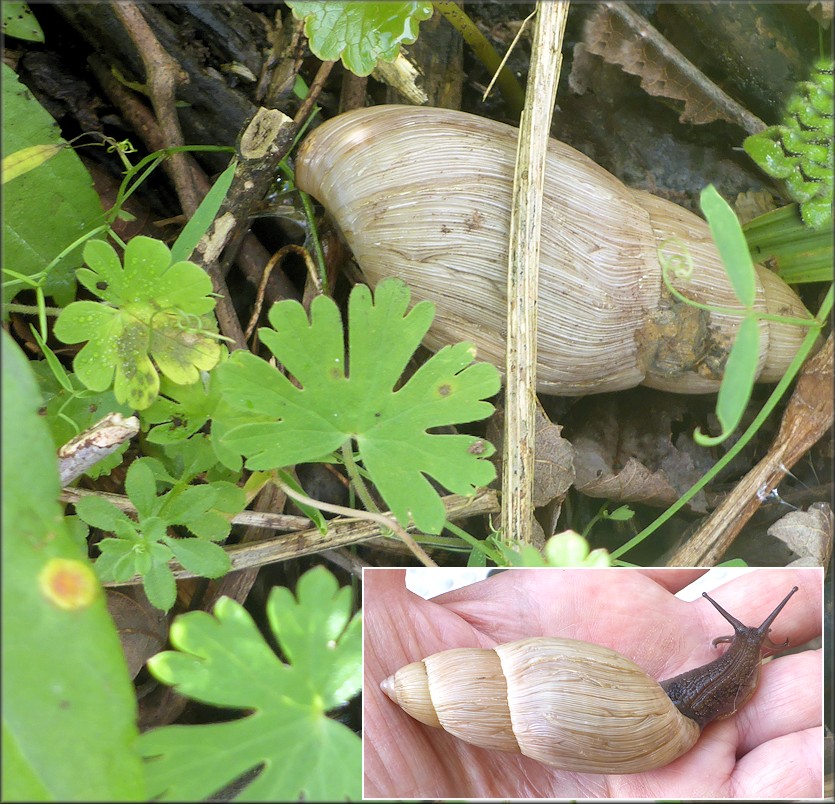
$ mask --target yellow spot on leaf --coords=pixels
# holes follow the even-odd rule
[[[49,560],[39,575],[39,583],[42,593],[54,604],[63,610],[73,610],[85,608],[92,603],[98,592],[98,583],[92,568],[81,561],[72,559],[54,558]]]

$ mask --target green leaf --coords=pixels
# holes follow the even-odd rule
[[[501,383],[497,369],[488,363],[473,364],[475,348],[467,343],[446,347],[430,358],[397,392],[393,388],[432,321],[433,305],[423,301],[406,314],[410,291],[401,281],[390,279],[377,285],[374,305],[368,287],[355,286],[349,300],[350,377],[346,377],[342,325],[337,307],[330,298],[319,297],[312,302],[310,323],[301,305],[289,300],[274,305],[269,316],[273,328],[258,331],[264,343],[302,386],[298,387],[268,363],[240,349],[217,370],[221,393],[229,407],[247,415],[245,420],[216,434],[225,448],[246,456],[249,469],[271,469],[320,460],[353,437],[366,470],[399,522],[405,526],[411,517],[420,530],[439,534],[446,517],[441,499],[426,477],[431,476],[452,492],[468,496],[495,478],[495,468],[487,459],[494,453],[491,444],[469,435],[428,434],[428,428],[479,420],[491,415],[494,407],[483,399],[496,393]]]
[[[171,257],[174,262],[188,259],[202,237],[207,232],[225,199],[234,176],[237,163],[233,158],[227,168],[223,171],[180,233],[171,250]]]
[[[132,542],[124,538],[106,538],[99,541],[97,545],[100,555],[95,563],[95,570],[103,582],[125,582],[140,572],[138,555]]]
[[[790,197],[801,204],[803,222],[812,229],[823,230],[831,226],[832,214],[833,180],[835,157],[833,153],[833,63],[831,59],[821,59],[815,64],[809,81],[799,82],[787,105],[783,124],[770,127],[745,139],[743,146],[745,150],[765,173],[783,180]]]
[[[14,152],[3,158],[2,163],[2,185],[40,166],[59,153],[67,146],[60,144],[51,144],[49,145],[33,145]]]
[[[342,60],[345,67],[360,76],[370,75],[378,60],[391,61],[400,53],[400,44],[411,44],[417,39],[419,22],[431,18],[433,11],[432,2],[389,2],[359,3],[350,1],[308,2],[287,0],[296,18],[305,22],[305,34],[308,38],[311,51],[319,58],[326,61]]]
[[[65,147],[43,165],[18,177],[3,187],[3,266],[28,277],[41,272],[68,247],[103,222],[103,211],[89,174],[74,151]],[[2,152],[4,156],[34,145],[66,145],[53,118],[33,97],[7,64],[2,65],[3,85],[3,129]],[[58,261],[46,278],[43,290],[61,305],[69,304],[75,296],[74,269],[81,264],[81,247],[73,249]],[[25,287],[24,282],[4,276],[3,302],[8,302]],[[9,4],[3,3],[4,12]]]
[[[87,541],[89,534],[89,528],[78,516],[69,516],[64,518],[69,535],[73,542],[86,552],[87,548]]]
[[[815,198],[803,203],[800,205],[801,215],[804,222],[808,227],[817,230],[823,230],[831,224],[832,216],[832,197],[825,197]]]
[[[592,550],[584,537],[574,531],[568,530],[550,537],[546,542],[543,552],[547,565],[562,567],[605,567],[610,566],[611,561],[606,550],[600,549]],[[612,516],[608,518],[616,518]]]
[[[159,369],[175,383],[195,383],[199,378],[199,371],[212,369],[221,358],[221,346],[215,336],[216,324],[208,313],[214,308],[211,280],[198,266],[188,262],[172,262],[169,250],[161,241],[139,235],[130,241],[125,250],[124,271],[114,249],[102,241],[92,241],[85,246],[84,257],[90,268],[79,272],[79,281],[108,304],[83,301],[72,304],[62,311],[54,326],[55,336],[66,343],[89,341],[75,357],[74,366],[77,377],[93,390],[104,391],[115,377],[114,392],[117,400],[140,410],[150,406],[159,393]]]
[[[69,375],[64,368],[57,356],[41,336],[36,328],[30,323],[30,331],[44,355],[46,365],[48,366],[54,380],[60,388],[72,394],[74,388]],[[34,365],[42,361],[31,361]],[[40,374],[38,377],[40,384]]]
[[[767,174],[776,178],[785,178],[790,175],[793,169],[792,161],[786,156],[780,143],[776,140],[773,132],[767,135],[763,132],[760,134],[752,135],[743,140],[743,147],[746,152],[760,167]]]
[[[157,608],[163,611],[169,611],[176,601],[176,583],[172,572],[167,563],[172,556],[172,552],[164,544],[153,544],[150,548],[151,564],[142,574],[143,578],[143,588],[150,603]]]
[[[280,644],[285,638],[284,628],[293,631],[294,658],[286,665],[277,659],[245,608],[228,598],[220,598],[212,616],[200,611],[180,616],[172,624],[171,641],[178,650],[159,653],[147,663],[154,676],[191,698],[212,705],[253,711],[247,717],[207,726],[170,726],[146,732],[140,739],[140,751],[146,758],[151,797],[161,796],[161,800],[204,800],[249,770],[264,765],[259,775],[238,795],[237,801],[338,800],[360,798],[361,760],[360,739],[347,728],[325,716],[325,706],[343,704],[359,690],[361,659],[359,614],[348,623],[350,603],[323,568],[315,568],[300,578],[298,604],[274,589],[268,604],[269,623]],[[325,664],[312,676],[306,669],[317,660]]]
[[[755,316],[748,316],[741,322],[726,364],[717,399],[716,414],[721,427],[721,434],[715,437],[704,436],[697,427],[694,436],[695,441],[703,446],[711,446],[722,442],[737,428],[750,398],[757,372],[760,333],[758,321]]]
[[[732,209],[716,190],[713,185],[708,185],[700,194],[700,206],[707,220],[712,235],[737,298],[746,309],[752,309],[756,296],[756,274],[744,234],[737,218]]]
[[[323,706],[326,710],[336,707],[354,695],[361,688],[361,667],[350,659],[361,652],[361,630],[359,618],[351,619],[352,589],[347,586],[340,589],[334,576],[321,566],[306,572],[298,582],[296,593],[298,600],[285,587],[274,587],[270,595],[267,612],[270,624],[284,653],[296,669],[308,676],[323,699]]]
[[[213,505],[217,494],[215,488],[211,485],[189,486],[181,492],[173,491],[167,494],[160,513],[169,523],[187,525],[192,518],[202,513]]]
[[[715,565],[718,567],[749,567],[748,563],[743,559],[739,558],[733,558],[722,562]]]
[[[606,514],[605,518],[614,521],[626,521],[632,518],[635,512],[628,506],[624,505],[619,507],[610,513]]]
[[[132,462],[127,472],[125,480],[125,491],[137,510],[140,516],[144,518],[152,516],[156,512],[157,504],[155,475],[146,461],[141,458]]]
[[[142,770],[132,746],[137,736],[135,695],[116,630],[86,555],[68,533],[58,501],[60,488],[54,446],[45,422],[37,414],[41,401],[28,361],[6,331],[2,331],[3,500],[2,514],[3,752],[2,795],[3,801],[134,801],[146,800]]]
[[[211,372],[206,383],[200,381],[190,384],[176,384],[164,378],[161,383],[161,396],[142,414],[142,423],[155,424],[148,433],[148,440],[157,444],[170,444],[184,441],[192,436],[205,425],[214,412],[220,397],[214,376]]]
[[[115,530],[117,520],[125,520],[129,517],[112,503],[103,498],[91,495],[82,497],[75,504],[76,512],[81,519],[89,525],[104,531],[111,532]]]
[[[7,0],[2,5],[2,30],[5,35],[29,41],[44,42],[43,30],[26,2],[14,2]]]
[[[194,573],[207,578],[217,578],[227,573],[231,567],[231,562],[226,552],[216,544],[199,538],[188,538],[182,539],[166,538],[165,542],[171,550],[175,559],[186,569]]]

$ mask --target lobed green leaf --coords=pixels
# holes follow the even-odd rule
[[[260,772],[237,797],[237,801],[332,800],[360,797],[361,758],[359,738],[342,725],[325,717],[326,700],[344,702],[359,689],[361,658],[359,615],[348,621],[350,602],[326,570],[318,567],[300,578],[297,603],[286,591],[273,590],[268,605],[270,623],[280,643],[293,644],[294,655],[287,665],[278,660],[246,610],[230,598],[220,598],[212,615],[193,611],[174,620],[170,639],[177,650],[160,653],[147,663],[153,675],[182,694],[207,704],[251,711],[247,717],[207,726],[170,726],[145,732],[140,739],[140,752],[146,757],[150,795],[161,800],[204,800],[252,769],[261,767]],[[322,663],[315,674],[306,671],[318,661]]]
[[[311,51],[319,58],[326,61],[342,60],[345,67],[361,77],[370,74],[379,60],[391,61],[399,54],[401,44],[411,44],[417,39],[419,22],[431,18],[433,11],[432,2],[386,2],[366,3],[332,0],[326,3],[297,0],[287,0],[296,19],[303,20]]]
[[[102,392],[113,382],[116,399],[139,410],[149,407],[158,396],[160,379],[157,368],[176,383],[189,384],[198,381],[201,370],[208,371],[222,358],[222,348],[216,337],[216,322],[208,315],[215,305],[210,277],[196,265],[183,261],[172,264],[169,249],[160,241],[139,235],[126,245],[123,268],[113,247],[103,241],[89,241],[83,253],[90,268],[79,271],[79,281],[108,304],[83,301],[72,304],[61,313],[55,325],[55,336],[67,343],[88,342],[76,356],[74,363],[76,375],[89,388]]]
[[[217,370],[221,396],[237,419],[216,411],[213,433],[223,449],[245,455],[247,468],[264,470],[321,460],[352,438],[356,441],[361,460],[398,521],[405,526],[411,517],[422,531],[440,533],[445,517],[442,502],[427,477],[433,478],[455,493],[468,494],[495,478],[495,469],[487,460],[493,452],[491,444],[471,436],[429,434],[429,428],[475,421],[490,416],[494,407],[483,399],[498,392],[500,381],[497,369],[486,363],[471,365],[476,352],[469,343],[447,347],[429,359],[398,391],[394,389],[409,359],[428,330],[434,307],[426,301],[408,311],[409,290],[400,280],[386,280],[378,284],[373,301],[368,287],[356,286],[350,295],[348,321],[350,376],[346,376],[342,326],[337,307],[331,299],[319,296],[311,306],[310,321],[299,303],[288,301],[274,305],[269,317],[274,329],[260,329],[261,339],[298,382],[298,386],[269,364],[249,353],[236,352]]]

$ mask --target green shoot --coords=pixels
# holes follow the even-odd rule
[[[833,172],[835,165],[833,154],[833,65],[832,59],[821,59],[815,64],[809,81],[799,82],[795,93],[788,102],[783,123],[746,138],[743,144],[744,149],[763,171],[771,176],[782,180],[791,198],[799,203],[802,219],[806,226],[814,230],[825,231],[832,226]]]
[[[185,487],[177,486],[157,497],[153,459],[141,458],[132,462],[126,476],[125,486],[127,494],[137,511],[137,520],[132,519],[106,499],[86,495],[75,504],[78,517],[91,526],[113,534],[97,543],[101,554],[94,566],[102,582],[123,582],[140,574],[149,602],[165,612],[172,607],[176,598],[176,583],[168,563],[173,557],[185,568],[198,575],[214,578],[224,575],[232,565],[223,548],[213,542],[226,538],[231,528],[228,516],[242,510],[246,503],[243,491],[229,483],[218,482]],[[170,534],[169,528],[175,525],[185,527],[197,537],[179,538]]]

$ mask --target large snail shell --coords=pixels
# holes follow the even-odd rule
[[[605,647],[564,638],[527,638],[490,649],[456,649],[444,651],[404,667],[381,683],[385,693],[411,716],[430,726],[440,727],[466,742],[490,749],[517,752],[560,769],[591,773],[636,773],[664,766],[689,750],[701,735],[699,726],[676,709],[660,685],[629,659]]]
[[[429,299],[438,306],[435,321],[425,342],[431,349],[462,340],[475,342],[479,357],[504,368],[507,251],[517,129],[467,113],[427,107],[379,106],[346,113],[322,124],[304,142],[297,157],[296,184],[322,202],[336,221],[370,283],[396,274],[410,286],[416,299]],[[711,314],[673,300],[663,287],[658,252],[685,244],[695,266],[692,281],[675,280],[675,286],[694,301],[740,309],[704,221],[674,204],[628,188],[577,150],[551,139],[544,194],[539,295],[538,390],[567,395],[618,390],[641,384],[684,393],[716,391],[739,317]],[[777,380],[795,354],[804,334],[800,328],[761,322],[760,380]],[[809,315],[796,295],[776,276],[760,268],[757,309],[803,317]]]

